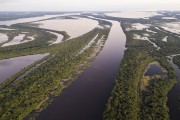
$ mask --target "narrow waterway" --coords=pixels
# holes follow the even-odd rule
[[[170,119],[173,120],[180,120],[180,101],[177,100],[180,100],[180,82],[176,83],[178,84],[174,84],[176,85],[169,91],[168,96],[167,106],[169,107],[169,111]],[[173,57],[176,56],[176,55],[172,56],[169,56],[169,60],[170,58],[169,62],[172,66],[176,72],[176,76],[179,81],[180,79],[180,70],[177,65],[173,63]]]
[[[88,68],[66,89],[63,92],[55,101],[44,110],[42,111],[37,119],[40,120],[101,120],[102,118],[104,109],[111,92],[114,86],[114,81],[117,73],[119,69],[120,62],[122,59],[124,55],[125,45],[126,41],[126,37],[121,27],[119,22],[113,21],[111,21],[113,25],[112,26],[109,36],[102,51],[100,53]]]
[[[48,32],[57,36],[57,39],[51,43],[51,45],[60,43],[60,41],[61,43],[64,36],[60,34],[53,32]]]

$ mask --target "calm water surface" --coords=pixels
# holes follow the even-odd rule
[[[167,107],[168,106],[170,110],[170,119],[173,120],[180,120],[180,102],[178,102],[178,100],[180,97],[180,84],[179,82],[176,84],[175,85],[169,92],[168,95]],[[173,62],[172,57],[170,57],[170,61],[169,61],[173,68],[175,69],[177,78],[178,79],[180,80],[180,70],[177,65],[176,66]]]
[[[21,70],[22,69],[28,66],[36,61],[37,61],[48,55],[49,54],[39,54],[35,55],[31,55],[19,57],[13,58],[8,59],[0,60],[0,83],[1,83],[5,80]]]
[[[162,70],[161,67],[155,64],[154,64],[150,65],[150,66],[146,73],[145,72],[145,76],[149,76],[160,75],[166,75],[167,73]]]
[[[35,22],[33,23],[40,24],[39,27],[42,28],[54,30],[61,31],[66,31],[69,36],[70,34],[70,38],[74,38],[82,35],[90,31],[95,28],[99,24],[98,21],[90,19],[84,18],[79,18],[75,19],[54,19],[41,21]]]
[[[0,33],[0,44],[5,42],[8,41],[8,36],[6,34]]]
[[[106,104],[114,85],[114,81],[117,73],[119,69],[120,62],[124,55],[125,46],[126,38],[120,26],[120,23],[115,21],[111,21],[113,24],[107,41],[103,49],[100,53],[88,68],[66,89],[63,92],[55,101],[39,114],[41,115],[36,119],[41,120],[101,120],[103,115],[103,112],[105,108],[105,104]]]
[[[53,32],[48,32],[51,33],[57,36],[57,39],[50,44],[52,45],[53,44],[57,44],[61,42],[62,42],[62,40],[64,36],[60,34]]]

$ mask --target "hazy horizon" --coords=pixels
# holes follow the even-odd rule
[[[166,10],[180,10],[180,1],[174,0],[153,0],[149,1],[141,0],[128,0],[124,1],[118,0],[120,1],[114,0],[84,0],[52,0],[26,0],[0,0],[0,11],[147,11]]]

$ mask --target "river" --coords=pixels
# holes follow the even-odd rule
[[[173,88],[169,91],[168,96],[167,107],[168,105],[170,112],[169,110],[170,119],[173,120],[180,120],[180,102],[179,103],[178,99],[180,100],[180,82],[179,82],[175,84]],[[177,65],[176,66],[173,62],[173,57],[175,56],[169,56],[170,60],[169,61],[172,66],[176,72],[177,79],[180,80],[180,70]]]
[[[21,23],[29,22],[41,20],[46,19],[57,17],[64,16],[79,15],[81,14],[79,13],[66,13],[68,14],[63,14],[51,15],[47,15],[36,17],[22,18],[14,20],[0,21],[0,25],[5,25],[9,26],[14,24]]]
[[[102,50],[96,58],[91,64],[68,88],[63,91],[61,95],[56,98],[51,105],[49,105],[46,109],[42,111],[37,119],[40,120],[101,120],[103,116],[103,112],[108,99],[114,86],[114,82],[116,77],[117,71],[118,73],[120,63],[124,55],[125,45],[126,41],[126,37],[121,27],[120,28],[120,23],[116,21],[111,21],[112,23],[113,24],[108,38],[103,49]]]
[[[48,55],[48,53],[46,54],[40,54],[32,55],[17,57],[8,59],[0,60],[0,83],[7,79],[8,78],[9,78],[16,73],[20,71],[24,68],[30,65],[39,60]]]
[[[39,24],[38,27],[44,29],[48,29],[58,31],[66,31],[67,33],[70,37],[69,39],[75,38],[84,34],[87,33],[99,25],[98,21],[90,19],[84,18],[82,18],[78,17],[80,18],[70,19],[53,19],[41,21],[35,22],[32,23]]]

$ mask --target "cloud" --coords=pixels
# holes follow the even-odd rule
[[[8,1],[10,0],[0,0],[0,3],[3,3]]]
[[[90,11],[95,11],[97,10],[106,11],[129,10],[151,9],[153,10],[156,9],[180,9],[180,1],[178,0],[133,0],[0,0],[0,11],[45,11]]]
[[[10,2],[15,0],[0,0],[0,3],[5,3]]]

